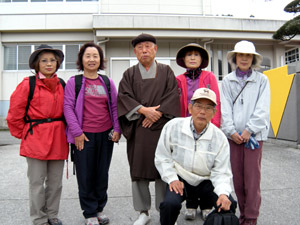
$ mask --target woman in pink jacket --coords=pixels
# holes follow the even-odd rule
[[[190,116],[188,109],[188,105],[195,90],[199,88],[205,87],[210,89],[214,91],[216,95],[217,99],[216,113],[211,122],[218,127],[220,127],[221,112],[220,109],[220,96],[219,92],[218,83],[215,75],[211,72],[202,70],[207,67],[209,63],[209,55],[206,49],[195,43],[191,43],[184,46],[178,50],[176,57],[176,61],[179,66],[186,68],[186,72],[182,74],[177,76],[178,87],[180,94],[181,112],[181,116],[184,117]],[[186,206],[187,210],[185,214],[185,219],[190,220],[194,220],[196,217],[196,211],[199,204],[202,214],[203,218],[205,219],[211,209],[206,206],[206,200],[202,199],[198,200],[193,198],[193,193],[189,193],[190,198],[186,199]]]

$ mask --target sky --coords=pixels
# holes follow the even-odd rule
[[[287,20],[291,19],[296,16],[294,13],[288,13],[283,10],[286,5],[293,1],[291,0],[212,0],[212,13],[216,15],[216,14],[220,15],[225,14],[225,15],[230,14],[236,17],[244,18],[248,18],[252,15],[254,15],[256,19],[268,19]]]

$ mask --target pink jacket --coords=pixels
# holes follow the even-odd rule
[[[215,115],[212,119],[211,122],[218,127],[220,127],[221,113],[220,100],[220,96],[218,84],[217,80],[215,76],[212,72],[206,71],[202,71],[200,76],[199,83],[199,88],[203,87],[207,87],[208,84],[210,88],[210,89],[214,91],[216,95],[217,99],[217,104],[216,108],[217,110]],[[181,117],[187,117],[186,113],[188,105],[187,98],[187,85],[186,76],[183,74],[176,76],[179,90],[181,91],[180,95],[181,111]]]

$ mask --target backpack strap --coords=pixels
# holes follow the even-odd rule
[[[35,75],[33,76],[29,76],[29,92],[27,104],[25,110],[25,114],[24,119],[23,117],[25,123],[29,123],[29,128],[26,133],[24,137],[25,140],[28,134],[28,133],[33,134],[33,127],[39,124],[43,123],[47,123],[57,121],[64,121],[64,117],[58,118],[54,118],[36,119],[31,119],[28,115],[28,111],[30,104],[30,103],[33,98],[33,96],[35,88],[36,83],[36,79]],[[63,79],[59,78],[59,80],[64,89],[65,86],[65,83]]]
[[[82,74],[78,75],[75,75],[75,99],[76,101],[79,94],[82,84],[82,80],[83,76]],[[103,80],[107,89],[109,97],[109,102],[111,102],[111,93],[110,82],[109,78],[105,75],[98,74]]]
[[[105,75],[103,75],[99,74],[104,81],[105,84],[108,91],[109,99],[109,103],[111,103],[111,93],[110,86],[110,82],[107,76]]]
[[[62,85],[63,89],[64,89],[66,84],[64,80],[63,79],[58,77],[59,80],[61,85]]]
[[[27,104],[25,110],[25,115],[24,119],[27,115],[27,114],[29,107],[31,101],[33,97],[35,86],[36,81],[35,76],[29,76],[29,92]]]
[[[75,103],[76,101],[81,88],[83,75],[82,74],[80,75],[75,75]]]

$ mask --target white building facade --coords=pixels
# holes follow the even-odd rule
[[[150,2],[143,0],[128,0],[124,1],[112,0],[30,0],[0,0],[0,127],[5,125],[5,119],[9,105],[9,97],[24,77],[34,74],[28,68],[28,59],[31,53],[41,44],[48,44],[63,51],[65,55],[65,60],[57,74],[66,81],[72,76],[79,73],[76,67],[77,54],[81,45],[87,42],[93,41],[102,47],[107,61],[105,73],[113,79],[117,86],[125,70],[137,62],[131,44],[132,38],[143,32],[153,34],[157,39],[158,48],[157,60],[170,65],[176,75],[180,74],[185,71],[176,64],[175,58],[177,50],[183,45],[193,42],[198,43],[206,48],[210,53],[210,62],[207,70],[213,71],[220,82],[224,76],[231,71],[226,59],[227,52],[233,49],[235,42],[246,39],[254,42],[258,52],[264,56],[263,66],[262,70],[267,70],[300,60],[299,55],[300,37],[296,37],[290,42],[280,42],[272,39],[272,34],[286,21],[276,20],[259,20],[254,18],[242,19],[230,17],[213,16],[211,1],[191,0],[187,1],[171,0],[154,0]]]

